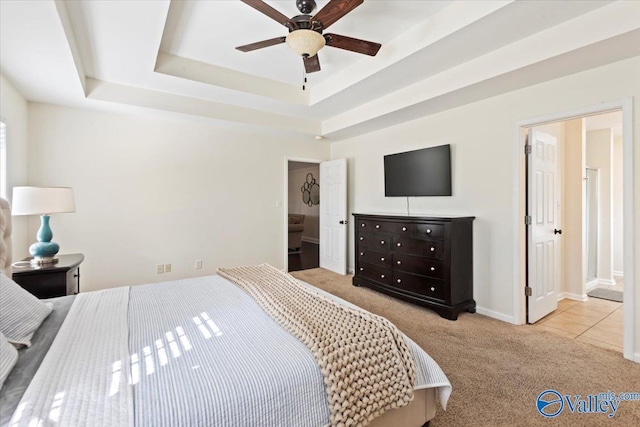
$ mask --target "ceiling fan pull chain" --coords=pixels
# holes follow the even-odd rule
[[[306,69],[303,63],[303,81],[302,90],[305,91],[306,89],[307,78],[306,73]]]

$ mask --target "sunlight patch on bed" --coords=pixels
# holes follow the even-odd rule
[[[168,363],[168,359],[165,347],[163,341],[159,339],[155,341],[155,342],[159,360],[160,366],[164,366]]]
[[[220,336],[223,334],[222,333],[215,323],[212,321],[206,312],[201,312],[200,316],[206,323],[212,331],[213,332],[215,336]]]
[[[181,343],[184,350],[187,351],[191,350],[192,347],[190,342],[187,337],[182,327],[178,326],[177,328],[176,326],[176,331],[180,340]]]
[[[150,346],[145,346],[143,349],[144,356],[145,362],[145,371],[147,376],[153,374],[155,371],[155,365],[153,360],[152,353]]]
[[[205,339],[209,339],[213,336],[220,336],[223,334],[217,326],[210,318],[206,312],[202,312],[199,316],[193,317],[193,320],[196,325]],[[206,326],[210,327],[208,330]]]
[[[139,357],[137,353],[133,353],[131,356],[131,385],[135,385],[139,382],[140,376],[140,374]]]
[[[60,415],[61,407],[64,400],[65,392],[63,391],[55,394],[51,407],[49,414],[49,419],[54,422],[58,422]]]
[[[111,397],[118,393],[120,384],[120,380],[122,373],[122,361],[117,361],[112,364],[112,379],[110,388],[109,397]]]
[[[169,330],[166,334],[166,335],[173,358],[177,358],[180,357],[181,353],[178,346],[177,342],[175,340],[173,333]]]

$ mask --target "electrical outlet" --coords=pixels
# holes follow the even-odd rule
[[[156,267],[156,272],[157,274],[161,274],[164,273],[164,265],[162,264],[158,264]]]
[[[164,267],[164,272],[169,273],[171,272],[171,264],[165,264]]]
[[[202,261],[203,260],[199,259],[195,261],[195,269],[202,269]]]

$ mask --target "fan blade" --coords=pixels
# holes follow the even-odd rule
[[[381,47],[381,44],[348,37],[335,34],[325,34],[326,44],[328,46],[342,49],[372,56],[376,55]]]
[[[287,27],[294,26],[293,22],[287,17],[263,1],[259,0],[241,0],[241,1],[259,11],[264,14],[283,25]]]
[[[316,72],[321,70],[321,69],[318,56],[317,54],[312,57],[303,57],[304,66],[307,73],[311,73]]]
[[[286,37],[282,36],[284,37],[279,37],[250,44],[237,47],[235,48],[243,52],[247,52],[267,47],[283,43],[286,41]]]
[[[321,23],[323,29],[327,29],[331,25],[348,13],[364,2],[364,0],[332,0],[319,11],[310,21],[317,21]]]

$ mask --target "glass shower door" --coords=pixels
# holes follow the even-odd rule
[[[598,275],[597,263],[598,263],[598,199],[599,193],[598,189],[599,183],[599,170],[588,168],[586,170],[586,210],[585,215],[587,247],[587,283],[597,279]]]

